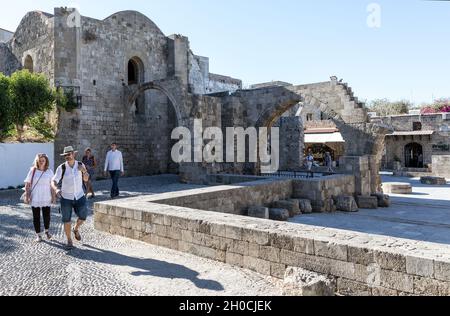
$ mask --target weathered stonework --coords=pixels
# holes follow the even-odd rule
[[[183,201],[201,201],[226,196],[231,192],[245,187],[245,196],[255,196],[268,189],[268,184],[274,190],[278,185],[274,179],[254,183],[246,182],[233,188],[228,186],[214,187],[99,203],[95,204],[95,227],[99,230],[131,238],[237,266],[283,279],[287,267],[300,268],[330,277],[338,283],[332,287],[341,295],[439,295],[446,296],[450,295],[450,248],[446,245],[392,238],[349,231],[290,223],[275,222],[262,219],[239,216],[173,205],[175,200],[179,205]],[[278,184],[285,189],[286,184],[296,180],[287,180]]]

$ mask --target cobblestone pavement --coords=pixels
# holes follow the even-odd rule
[[[77,248],[69,253],[63,249],[65,240],[58,208],[53,208],[51,229],[54,236],[54,241],[35,244],[31,212],[28,206],[18,203],[20,192],[0,192],[0,295],[193,295],[197,296],[216,295],[258,295],[271,296],[280,294],[280,281],[252,272],[209,260],[132,240],[95,231],[91,215],[82,230],[83,244],[76,244]],[[190,185],[179,184],[175,176],[163,175],[163,176],[122,179],[120,183],[123,197],[183,190],[199,187]],[[100,201],[108,198],[109,181],[96,182],[98,197],[95,201]],[[92,215],[92,201],[89,201],[89,208]]]

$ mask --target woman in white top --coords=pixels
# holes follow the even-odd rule
[[[49,160],[46,154],[37,154],[33,167],[30,170],[25,181],[25,185],[31,207],[32,207],[34,227],[37,234],[37,243],[42,241],[41,223],[40,216],[42,210],[46,237],[50,240],[52,237],[49,232],[51,215],[51,204],[56,201],[56,197],[51,187],[51,180],[54,175],[53,171],[49,167]]]

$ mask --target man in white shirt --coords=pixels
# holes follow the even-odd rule
[[[114,199],[120,195],[118,184],[120,176],[124,176],[124,169],[123,156],[121,152],[117,148],[117,144],[112,142],[111,146],[111,150],[107,154],[105,162],[105,166],[104,170],[106,177],[109,171],[112,181],[111,198]]]
[[[76,151],[74,151],[73,147],[66,147],[63,154],[60,156],[64,156],[66,162],[58,167],[54,176],[51,184],[56,193],[61,199],[61,205],[62,221],[64,224],[64,230],[68,240],[67,247],[69,250],[73,248],[73,243],[71,233],[73,232],[77,241],[81,241],[81,237],[79,230],[87,218],[86,196],[83,187],[83,181],[86,182],[89,180],[89,175],[86,168],[82,163],[75,160]],[[72,231],[72,211],[74,211],[78,217],[77,223]],[[57,187],[61,184],[61,188]]]

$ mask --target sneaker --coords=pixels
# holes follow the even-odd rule
[[[53,237],[48,231],[44,234],[46,234],[48,240],[52,240]]]
[[[82,239],[81,235],[78,230],[73,229],[73,231],[75,238],[77,241],[81,241]]]
[[[40,235],[38,235],[35,240],[36,243],[41,243],[43,240],[42,236]]]

